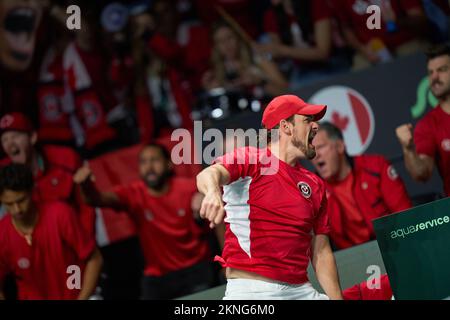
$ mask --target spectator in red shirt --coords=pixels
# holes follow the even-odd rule
[[[439,105],[427,114],[418,122],[414,131],[412,124],[405,124],[400,126],[395,130],[403,151],[405,165],[408,171],[413,178],[418,181],[425,182],[431,178],[434,166],[436,165],[442,178],[446,196],[450,196],[450,47],[445,44],[435,46],[428,51],[428,76],[431,90],[434,95],[439,101]]]
[[[75,189],[72,179],[73,174],[81,165],[81,161],[77,153],[71,149],[67,147],[52,145],[39,145],[37,134],[28,118],[21,113],[10,113],[3,116],[0,121],[0,135],[2,148],[8,157],[1,160],[0,165],[5,165],[11,163],[18,163],[27,165],[32,172],[35,182],[35,187],[33,193],[33,199],[38,202],[47,201],[63,201],[71,204],[78,210],[82,226],[86,229],[85,231],[93,235],[95,231],[94,229],[95,217],[93,209],[85,206]]]
[[[87,203],[97,206],[121,209],[127,212],[136,224],[145,261],[144,274],[142,282],[142,295],[144,299],[171,299],[209,288],[212,284],[213,279],[212,266],[210,262],[210,252],[203,228],[198,225],[194,216],[198,212],[202,198],[196,190],[195,180],[172,176],[172,165],[169,154],[165,148],[156,144],[150,144],[143,148],[139,157],[139,168],[141,179],[129,185],[118,186],[111,192],[100,192],[92,182],[90,169],[86,166],[80,169],[74,176],[74,181],[80,185]]]
[[[375,235],[372,225],[372,220],[382,216],[410,208],[411,204],[405,186],[393,167],[382,155],[364,155],[349,157],[346,153],[342,132],[331,123],[326,122],[321,124],[319,131],[314,140],[317,154],[312,162],[318,173],[326,182],[331,231],[330,238],[337,249],[343,249],[375,239]]]
[[[21,164],[12,164],[0,169],[0,200],[9,214],[0,221],[0,299],[4,298],[2,284],[5,276],[12,273],[17,283],[19,300],[38,299],[88,299],[95,289],[102,263],[102,258],[93,238],[88,236],[79,225],[75,213],[71,207],[61,202],[36,203],[32,198],[33,186],[33,177],[29,168]]]
[[[344,35],[349,45],[356,51],[353,61],[353,70],[361,69],[380,62],[389,60],[393,54],[398,55],[406,55],[419,50],[423,47],[421,37],[427,29],[427,20],[419,0],[401,0],[397,1],[385,0],[381,1],[369,0],[337,0],[335,5],[338,9],[340,22],[343,28]],[[373,13],[367,13],[367,8],[371,5],[379,5],[381,12],[381,29],[369,29],[367,23]]]

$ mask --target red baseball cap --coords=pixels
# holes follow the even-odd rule
[[[281,120],[286,119],[296,114],[301,115],[309,115],[314,116],[314,121],[318,121],[325,115],[327,107],[326,105],[318,105],[308,104],[298,97],[294,95],[282,95],[273,99],[268,105],[264,111],[262,119],[262,123],[266,129],[271,129],[277,125],[278,125]]]
[[[12,112],[14,113],[9,113],[4,115],[0,120],[0,134],[2,134],[7,131],[19,131],[30,132],[34,131],[34,129],[30,121],[24,114],[17,112]]]

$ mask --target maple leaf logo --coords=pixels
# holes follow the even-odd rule
[[[346,116],[341,116],[338,112],[334,111],[333,112],[331,117],[332,119],[332,123],[342,131],[345,131],[347,127],[349,122],[349,118]]]

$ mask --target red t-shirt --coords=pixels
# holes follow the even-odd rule
[[[371,14],[367,13],[367,7],[371,5],[378,5],[380,1],[370,0],[336,0],[336,6],[338,9],[338,18],[343,25],[352,29],[361,43],[365,44],[369,43],[372,38],[380,38],[389,48],[394,48],[413,39],[415,36],[408,31],[399,29],[396,32],[388,33],[386,29],[386,25],[383,19],[383,10],[381,10],[381,29],[375,29],[371,30],[367,28],[367,22]],[[415,9],[421,9],[422,7],[419,0],[399,0],[395,1],[390,1],[393,10],[397,18],[406,15],[408,10]]]
[[[314,234],[328,234],[330,230],[326,206],[325,186],[322,180],[299,165],[292,167],[272,155],[268,149],[259,149],[251,147],[244,147],[218,158],[215,162],[224,166],[230,174],[230,184],[223,187],[223,199],[225,203],[226,219],[226,229],[224,250],[221,257],[216,258],[224,266],[256,273],[275,280],[295,284],[308,282],[307,269],[311,256],[311,242]]]
[[[114,189],[122,204],[127,208],[127,212],[136,224],[145,261],[144,274],[148,276],[161,276],[170,272],[183,269],[208,259],[210,254],[208,244],[205,238],[201,238],[204,230],[195,223],[191,206],[192,197],[197,191],[194,179],[180,178],[171,178],[169,190],[165,195],[158,197],[150,195],[147,187],[143,181],[138,181],[129,185],[119,186]]]
[[[354,195],[352,191],[354,182],[354,177],[351,171],[350,174],[343,180],[334,184],[330,183],[328,185],[338,200],[341,210],[346,213],[342,217],[344,228],[342,236],[346,238],[347,241],[353,245],[368,241],[372,236],[370,231],[366,224],[365,220],[360,211],[355,200]]]
[[[443,180],[444,190],[448,197],[450,194],[450,114],[446,113],[439,105],[433,110],[431,111],[418,122],[414,132],[414,140],[416,147],[416,152],[419,154],[424,154],[430,156],[436,161],[439,172]]]
[[[22,300],[73,299],[77,299],[80,289],[68,289],[67,282],[72,273],[68,272],[68,266],[75,265],[84,270],[85,263],[95,249],[95,239],[84,233],[80,227],[75,213],[71,207],[61,202],[49,202],[38,205],[38,221],[32,234],[32,245],[28,244],[23,235],[18,232],[12,223],[10,215],[5,216],[0,222],[0,283],[7,273],[12,273],[15,277],[18,289],[18,298]],[[81,283],[84,276],[81,275]]]

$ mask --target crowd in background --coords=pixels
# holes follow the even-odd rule
[[[41,141],[77,147],[84,157],[92,158],[109,150],[166,135],[174,128],[191,128],[193,120],[225,118],[231,113],[251,108],[253,99],[263,104],[276,95],[297,89],[301,86],[337,73],[360,69],[420,50],[431,42],[445,41],[448,37],[448,19],[450,9],[447,1],[433,0],[365,1],[361,0],[313,1],[273,0],[269,1],[235,0],[196,1],[192,0],[150,1],[76,1],[81,10],[81,30],[69,30],[66,24],[69,16],[65,11],[72,1],[25,1],[21,10],[17,10],[20,1],[1,0],[0,8],[6,27],[0,34],[0,47],[2,52],[1,81],[1,114],[12,111],[26,112],[38,128]],[[378,4],[382,11],[380,29],[369,30],[366,24],[371,14],[366,12],[369,4]]]
[[[65,158],[54,167],[66,166],[57,177],[67,175],[71,178],[81,164],[81,159],[93,159],[108,152],[137,144],[147,144],[171,134],[177,128],[193,129],[193,120],[221,120],[240,112],[257,112],[273,97],[340,73],[356,71],[422,50],[431,43],[448,41],[450,9],[448,1],[432,0],[197,0],[79,1],[0,0],[0,97],[0,117],[13,113],[17,118],[5,127],[29,133],[27,157],[36,161],[30,166],[36,178],[39,174],[39,157],[34,157],[34,147],[47,157]],[[75,3],[81,8],[81,30],[68,30],[66,7]],[[368,30],[367,21],[371,14],[366,11],[369,4],[377,4],[382,9],[380,29]],[[134,298],[139,296],[135,287],[124,290],[124,279],[104,296]],[[67,201],[82,211],[90,211],[76,192],[72,196],[71,191],[56,199]],[[15,148],[4,150],[8,143],[2,136],[2,158],[14,158]],[[114,248],[113,253],[136,250],[137,244],[133,243],[128,247]],[[83,225],[88,235],[92,233],[92,221],[88,217]],[[142,264],[141,256],[134,253],[129,263]],[[215,268],[216,275],[210,286],[224,280]],[[108,293],[118,288],[123,294]],[[103,250],[104,257],[112,256]],[[65,149],[52,149],[56,145]],[[138,275],[143,271],[136,267]],[[344,241],[342,247],[350,246]]]

